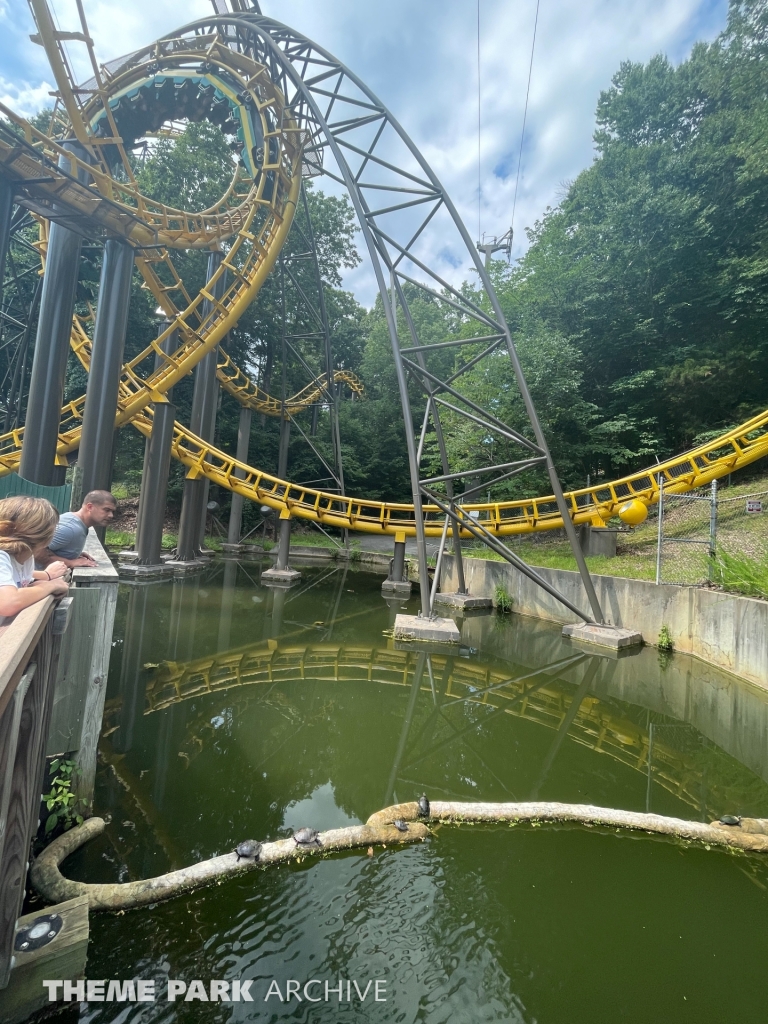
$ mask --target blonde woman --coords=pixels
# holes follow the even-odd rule
[[[60,516],[53,505],[45,499],[22,496],[0,499],[0,621],[49,596],[59,597],[67,593],[68,585],[64,576],[69,571],[62,561],[53,562],[40,572],[34,569],[35,554],[45,549],[51,540]]]

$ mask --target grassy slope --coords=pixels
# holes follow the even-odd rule
[[[768,491],[768,477],[764,477],[734,486],[720,489],[718,541],[727,551],[747,549],[753,557],[760,558],[762,551],[768,552],[768,492],[763,497],[766,509],[761,515],[748,516],[744,515],[744,495]],[[619,535],[616,558],[590,557],[586,560],[591,571],[596,574],[647,580],[655,580],[658,519],[652,509],[649,519],[641,526]],[[511,540],[510,546],[532,566],[576,570],[576,564],[567,542],[561,539],[535,540],[531,539]],[[466,547],[466,556],[501,560],[499,556],[478,544]],[[673,527],[670,532],[685,535],[686,529],[684,524],[677,529]],[[728,499],[739,498],[731,505]],[[701,557],[707,558],[703,551]]]

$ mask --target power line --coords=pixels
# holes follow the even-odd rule
[[[525,104],[517,172],[513,202],[512,219],[512,231],[514,227],[514,221],[520,175],[528,107],[535,46],[539,13],[540,0],[537,0],[528,76]]]
[[[481,230],[481,207],[482,195],[481,172],[481,75],[480,52],[480,0],[477,0],[477,112],[477,153],[478,175],[478,242],[482,241]]]

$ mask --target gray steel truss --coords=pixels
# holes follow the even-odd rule
[[[254,12],[237,11],[191,23],[167,38],[220,35],[230,47],[265,65],[287,99],[290,112],[306,135],[305,164],[345,188],[354,207],[378,287],[391,342],[405,426],[416,524],[422,615],[433,614],[427,567],[423,499],[437,506],[454,524],[455,549],[460,562],[459,533],[470,533],[520,569],[524,564],[501,539],[467,514],[453,488],[456,481],[464,478],[471,493],[491,486],[534,466],[544,467],[581,576],[590,612],[577,608],[550,587],[545,588],[584,620],[605,621],[509,328],[485,266],[451,200],[427,162],[389,110],[356,75],[318,44],[283,24]],[[470,368],[496,355],[506,348],[533,437],[520,434],[452,385]],[[502,464],[451,468],[441,416],[443,409],[523,448],[523,458]],[[421,340],[411,308],[412,289],[455,313],[456,334],[441,345],[469,346],[471,359],[445,380],[427,365],[433,346]],[[430,421],[439,451],[442,474],[422,475],[421,466]],[[426,396],[419,441],[415,429],[408,386],[409,374]],[[469,290],[451,281],[457,263],[476,273],[479,287]],[[544,586],[544,581],[526,565],[525,572]],[[399,321],[404,325],[405,345],[401,343]],[[478,486],[478,479],[494,474],[490,480]],[[143,59],[141,51],[129,60]]]
[[[424,498],[432,507],[431,515],[452,526],[460,589],[463,590],[460,537],[467,534],[487,545],[533,579],[585,621],[604,619],[510,331],[486,268],[444,187],[396,119],[360,78],[320,46],[294,30],[259,13],[257,4],[248,12],[244,0],[215,1],[215,14],[179,29],[161,41],[110,64],[110,74],[158,59],[158,48],[199,48],[215,37],[264,66],[287,100],[287,112],[304,134],[304,175],[324,177],[345,189],[354,208],[378,288],[392,348],[408,450],[420,578],[422,615],[432,616],[432,599],[427,570]],[[546,470],[554,498],[579,569],[590,611],[586,612],[567,601],[528,566],[490,529],[464,507],[468,498],[535,466]],[[511,427],[456,386],[469,369],[499,359],[504,350],[512,368],[530,427],[523,433]],[[478,460],[479,465],[453,464],[446,432],[460,420],[522,449],[520,459]],[[414,296],[425,297],[452,315],[452,335],[436,343],[419,335],[418,318],[413,315]],[[322,284],[316,298],[296,293],[319,313],[316,332],[324,347],[329,405],[336,407],[329,334]],[[434,363],[435,353],[450,349],[469,354],[469,359],[451,373],[441,375]],[[439,457],[440,473],[422,466],[430,424]],[[414,421],[408,378],[425,397],[424,413]],[[343,491],[337,422],[334,435],[334,475]],[[463,286],[455,268],[476,273],[477,287]],[[287,288],[292,278],[289,254],[284,255],[280,272]],[[318,263],[310,225],[305,251]],[[461,495],[454,490],[461,479],[466,483]],[[314,374],[302,353],[299,360]]]
[[[316,443],[312,431],[308,434],[294,418],[292,422],[334,482],[327,489],[345,493],[339,419],[339,389],[334,380],[334,364],[331,333],[325,299],[325,288],[322,278],[306,189],[301,185],[301,210],[304,216],[304,226],[298,216],[294,221],[288,241],[281,254],[279,266],[280,302],[282,312],[281,362],[282,378],[282,402],[286,400],[286,371],[289,362],[302,367],[308,382],[316,382],[322,394],[319,403],[329,408],[333,456],[323,453]],[[306,343],[320,349],[323,368],[313,365]],[[301,279],[300,268],[302,264],[309,266],[309,281]]]

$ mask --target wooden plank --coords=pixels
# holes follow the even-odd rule
[[[28,667],[7,708],[0,721],[0,863],[2,863],[12,786],[13,774],[18,744],[19,729],[23,704],[28,688],[37,667],[32,662]]]
[[[24,698],[19,724],[17,748],[12,776],[3,854],[0,864],[0,989],[7,985],[10,969],[15,925],[23,899],[31,830],[37,821],[40,795],[39,788],[44,756],[44,729],[48,719],[52,693],[50,666],[53,647],[52,624],[49,620],[35,651],[37,669]]]
[[[44,700],[42,718],[40,725],[40,753],[38,759],[38,770],[36,779],[30,788],[30,803],[31,811],[28,838],[28,844],[30,848],[36,834],[40,819],[41,801],[46,772],[45,747],[50,728],[56,677],[63,636],[56,633],[56,623],[54,618],[51,625],[51,639],[48,651],[47,674],[48,680]],[[40,658],[41,668],[43,663],[42,653]]]
[[[58,979],[77,980],[84,977],[89,934],[88,897],[79,897],[21,917],[16,931],[31,926],[41,916],[55,914],[62,918],[62,926],[55,939],[39,949],[30,952],[16,951],[8,986],[2,992],[2,1009],[0,1013],[0,1024],[21,1024],[37,1011],[49,1005],[47,990],[42,984],[44,979]]]
[[[93,655],[94,642],[99,628],[98,616],[101,593],[99,588],[80,587],[69,590],[73,600],[72,618],[63,637],[54,693],[51,726],[47,737],[46,756],[75,752],[79,747],[87,696],[92,679],[90,672]]]
[[[0,627],[0,716],[4,712],[24,672],[31,655],[52,613],[54,602],[53,598],[49,597],[22,610],[7,623]]]
[[[100,595],[94,631],[91,662],[88,674],[88,687],[85,697],[85,702],[76,760],[80,769],[74,788],[79,797],[92,802],[95,782],[98,743],[101,730],[106,691],[118,590],[117,585],[110,583],[91,589]]]
[[[73,570],[73,581],[78,584],[91,583],[118,582],[118,574],[105,550],[99,541],[92,526],[85,541],[84,552],[97,562],[96,567],[78,567]]]

